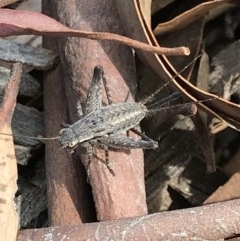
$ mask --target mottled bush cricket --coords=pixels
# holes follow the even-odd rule
[[[161,100],[155,100],[154,97],[162,90],[160,89],[141,102],[128,102],[112,104],[110,98],[108,91],[105,84],[105,88],[108,99],[109,105],[102,106],[101,89],[101,80],[106,83],[102,66],[96,66],[94,69],[93,77],[87,96],[85,112],[82,116],[81,108],[78,108],[79,112],[79,120],[71,125],[65,124],[63,129],[60,130],[58,139],[62,146],[62,148],[67,148],[72,151],[76,148],[78,144],[87,148],[88,157],[89,161],[87,167],[87,172],[89,172],[89,166],[93,158],[92,147],[96,146],[108,152],[108,147],[116,149],[131,149],[135,148],[148,149],[155,149],[158,147],[158,143],[135,129],[134,127],[138,126],[142,119],[146,117],[149,114],[155,114],[169,108],[169,106],[163,106],[167,103],[180,97],[180,93],[175,93]],[[119,135],[121,132],[131,130],[143,138],[141,139],[136,139],[125,136]],[[107,153],[106,154],[106,164],[111,173],[114,174],[114,173],[110,166]]]
[[[152,140],[143,134],[134,130],[143,138],[139,140],[117,134],[135,128],[145,116],[148,111],[145,105],[142,103],[129,102],[113,104],[111,102],[109,93],[106,87],[106,80],[104,76],[103,68],[100,66],[95,66],[92,81],[87,96],[85,111],[83,115],[80,106],[78,109],[79,120],[71,125],[66,125],[59,133],[59,140],[63,148],[67,148],[73,151],[78,144],[87,148],[88,157],[89,161],[87,167],[87,172],[92,159],[92,146],[96,146],[106,151],[106,164],[111,173],[114,174],[114,173],[109,164],[108,156],[107,154],[108,148],[127,149],[139,148],[146,149],[155,149],[158,147],[158,143]],[[101,80],[105,83],[105,89],[109,105],[106,106],[102,106]]]
[[[102,106],[101,88],[101,80],[106,83],[102,66],[95,66],[92,81],[88,91],[84,113],[82,115],[82,108],[77,107],[78,111],[79,120],[72,124],[64,124],[64,128],[60,130],[59,135],[55,137],[49,138],[32,137],[22,136],[27,138],[43,140],[51,140],[58,139],[62,146],[59,150],[66,148],[73,152],[78,145],[79,144],[87,149],[88,159],[87,171],[89,175],[89,167],[93,157],[92,151],[92,147],[96,146],[108,152],[108,147],[119,149],[131,149],[135,148],[148,149],[155,149],[158,147],[158,143],[140,132],[134,129],[148,114],[155,114],[170,109],[169,103],[174,100],[180,97],[180,93],[175,93],[161,100],[156,100],[156,96],[168,83],[141,102],[128,102],[112,104],[109,99],[109,104],[110,105]],[[132,130],[143,138],[140,139],[135,139],[127,136],[119,135],[121,132]],[[106,155],[106,164],[111,173],[114,174],[109,164],[108,155]],[[105,83],[105,89],[108,99],[110,98]],[[184,108],[188,108],[189,104],[184,104]]]

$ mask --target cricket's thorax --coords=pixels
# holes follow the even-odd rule
[[[90,113],[67,128],[62,129],[59,134],[59,140],[64,147],[69,143],[73,141],[77,141],[78,143],[109,134],[116,134],[120,132],[128,130],[138,125],[141,120],[146,116],[147,108],[143,104],[139,103],[124,103],[114,104],[107,106],[103,107]]]

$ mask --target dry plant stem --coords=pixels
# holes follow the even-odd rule
[[[38,35],[59,36],[72,37],[77,37],[90,39],[97,40],[108,40],[120,43],[125,44],[136,49],[140,49],[145,51],[162,55],[189,55],[190,51],[187,47],[167,48],[163,48],[149,45],[145,43],[119,35],[108,32],[101,31],[97,32],[76,30],[68,28],[65,26],[51,19],[46,16],[36,13],[25,11],[17,11],[6,9],[0,9],[0,35],[1,37],[13,35],[35,34]],[[31,19],[31,21],[28,20]]]
[[[135,85],[133,82],[135,78],[133,56],[131,50],[125,46],[114,43],[106,42],[99,42],[82,39],[71,38],[66,41],[59,42],[59,46],[61,59],[64,64],[65,85],[71,124],[77,120],[76,110],[77,106],[77,101],[80,97],[84,100],[91,81],[94,65],[101,64],[105,70],[108,81],[108,85],[114,103],[129,101],[133,101],[132,95]],[[105,156],[103,151],[94,149],[94,153],[98,158],[95,157],[90,167],[90,183],[92,187],[97,214],[99,220],[108,220],[126,217],[146,214],[147,210],[145,200],[144,174],[143,171],[143,154],[141,150],[131,150],[130,152],[118,151],[109,153],[109,158],[116,176],[112,176],[105,164]],[[90,0],[80,1],[71,1],[71,4],[63,0],[55,0],[51,2],[52,9],[58,9],[58,12],[53,12],[55,17],[61,21],[65,21],[69,26],[87,30],[110,31],[120,32],[120,27],[116,12],[112,1],[108,0],[102,1]],[[79,153],[79,149],[76,150],[79,161],[83,153]],[[105,97],[103,102],[107,103]],[[87,161],[87,156],[83,161]]]
[[[15,155],[13,140],[10,136],[0,138],[0,165],[1,169],[0,176],[0,232],[5,241],[15,241],[17,233],[18,227],[18,216],[16,212],[14,200],[14,196],[16,192],[17,188],[16,184],[17,178],[17,163]],[[13,64],[12,74],[10,79],[5,90],[5,94],[0,109],[0,129],[1,133],[5,133],[12,134],[11,126],[11,122],[13,111],[15,107],[22,71],[22,64],[18,63]]]
[[[89,224],[85,224],[81,226],[55,227],[43,229],[33,230],[20,231],[18,236],[17,241],[24,241],[31,237],[32,240],[37,241],[44,241],[47,236],[51,237],[51,241],[57,241],[63,238],[73,241],[88,240],[139,240],[143,241],[156,240],[181,241],[198,240],[213,241],[222,240],[225,238],[236,237],[240,237],[240,214],[240,199],[235,200],[182,210],[172,211],[160,213],[139,217]]]
[[[50,225],[63,225],[78,224],[82,222],[90,222],[94,220],[91,212],[92,208],[86,184],[86,177],[81,173],[84,173],[84,168],[78,160],[73,160],[69,154],[69,153],[63,150],[58,153],[60,146],[57,141],[48,141],[46,147],[46,164],[48,205]],[[48,72],[45,76],[44,84],[45,132],[45,136],[56,136],[61,128],[61,123],[68,122],[67,113],[67,102],[63,84],[62,71],[61,64],[55,69]],[[56,40],[49,38],[44,38],[44,46],[57,52],[57,45]],[[43,12],[49,10],[49,1],[43,2]]]
[[[151,46],[133,39],[128,38],[123,36],[111,33],[104,32],[94,33],[89,32],[81,31],[81,38],[85,38],[95,40],[108,40],[121,43],[131,47],[137,49],[162,55],[171,56],[188,55],[190,54],[190,50],[186,47],[180,47],[168,48]],[[75,33],[71,31],[72,32],[66,32],[69,36],[78,37],[79,35],[79,31],[75,31]]]

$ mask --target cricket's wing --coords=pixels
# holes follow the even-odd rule
[[[127,102],[125,103],[113,104],[111,105],[102,107],[102,108],[88,114],[81,119],[70,126],[75,136],[80,143],[84,141],[90,140],[94,138],[100,137],[111,134],[116,134],[120,132],[129,130],[139,124],[141,120],[145,117],[147,110],[145,106],[140,103],[131,103]]]

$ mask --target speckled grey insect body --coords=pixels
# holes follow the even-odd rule
[[[145,116],[147,112],[147,108],[140,103],[119,103],[105,106],[95,111],[88,114],[73,124],[68,126],[60,131],[59,139],[60,143],[64,146],[74,146],[73,143],[79,143],[111,134],[112,135],[118,134],[123,131],[126,131],[138,125]]]
[[[82,115],[78,114],[80,119],[71,125],[65,125],[65,128],[61,129],[59,133],[58,139],[63,147],[69,148],[73,150],[79,144],[84,146],[90,150],[88,150],[89,158],[89,166],[92,158],[92,146],[95,145],[107,151],[108,147],[122,149],[142,148],[143,149],[155,149],[158,147],[158,143],[139,132],[137,133],[144,139],[136,139],[121,135],[122,132],[127,131],[137,126],[146,115],[148,111],[146,106],[144,104],[135,102],[130,103],[128,102],[115,104],[111,104],[106,106],[102,106],[101,93],[100,83],[102,78],[104,82],[103,68],[100,66],[95,66],[92,82],[88,94],[86,104],[85,113]],[[108,160],[107,161],[108,168],[109,167]]]

